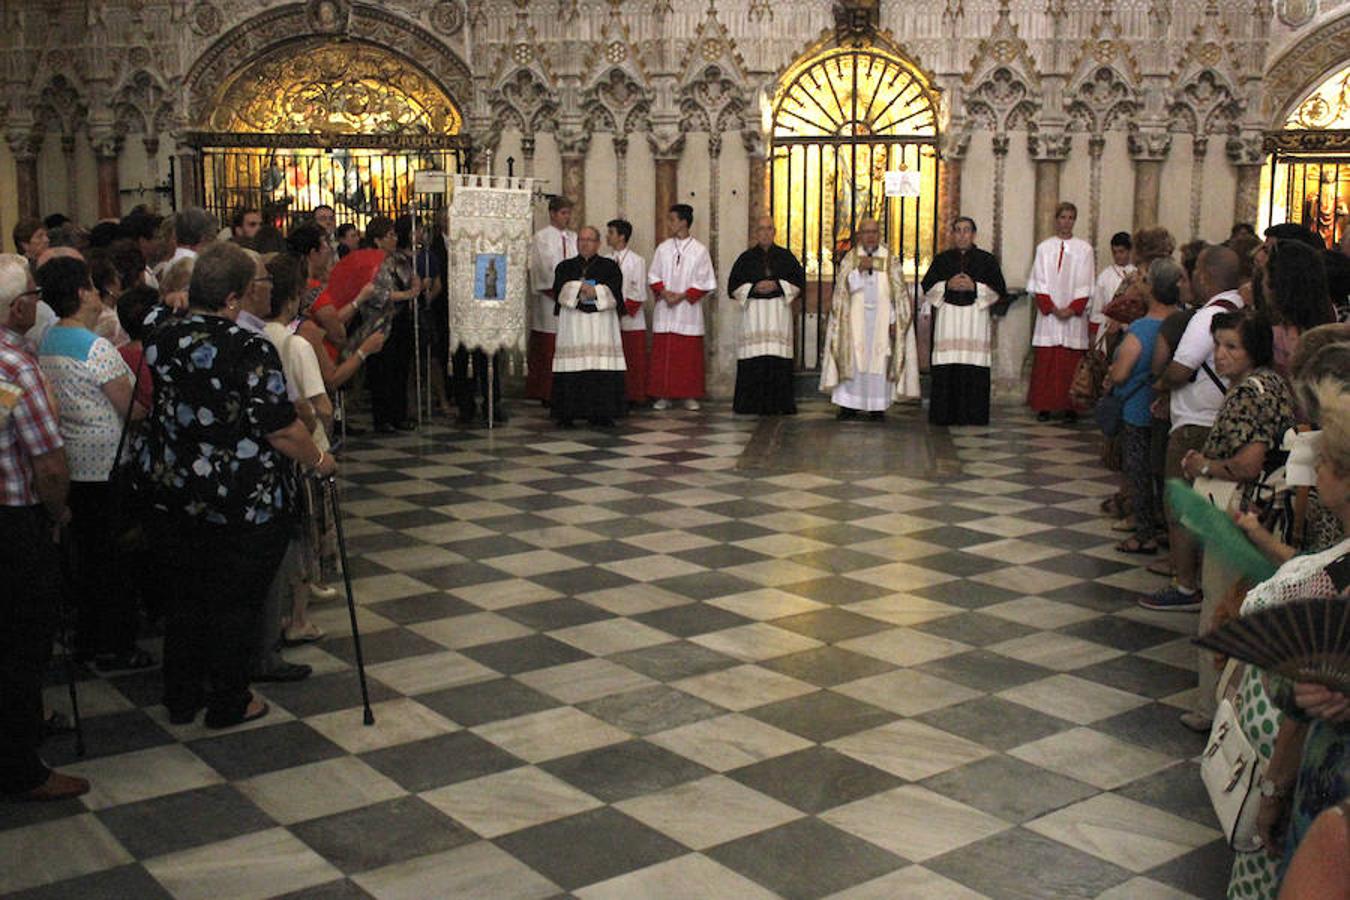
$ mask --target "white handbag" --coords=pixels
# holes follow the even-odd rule
[[[1237,852],[1253,852],[1261,848],[1262,842],[1257,832],[1256,821],[1260,805],[1259,785],[1265,766],[1243,732],[1239,721],[1237,709],[1230,697],[1224,697],[1219,702],[1209,740],[1201,758],[1201,776],[1228,844]]]

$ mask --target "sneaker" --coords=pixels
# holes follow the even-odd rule
[[[1138,603],[1142,608],[1158,611],[1199,611],[1202,606],[1202,594],[1198,589],[1189,594],[1182,592],[1177,586],[1173,585],[1165,589],[1146,597],[1139,598]]]
[[[1179,716],[1179,720],[1183,726],[1192,731],[1203,734],[1208,734],[1212,728],[1212,720],[1210,717],[1193,711],[1183,713]]]
[[[663,398],[658,398],[652,405],[652,410],[661,411],[669,409],[671,406],[670,400]]]
[[[684,408],[689,411],[698,411],[701,407],[699,401],[693,398],[688,398],[683,401]]]

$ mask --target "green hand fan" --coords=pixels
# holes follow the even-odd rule
[[[1196,492],[1181,479],[1169,479],[1166,489],[1167,499],[1182,525],[1202,542],[1207,553],[1215,553],[1223,559],[1229,568],[1255,584],[1261,582],[1273,575],[1276,568],[1251,542],[1225,511],[1219,509],[1210,501]]]

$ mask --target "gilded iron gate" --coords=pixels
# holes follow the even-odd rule
[[[858,222],[869,217],[880,220],[883,236],[916,293],[918,282],[936,250],[939,171],[937,121],[933,96],[921,72],[900,57],[875,47],[845,47],[828,50],[799,64],[785,79],[774,108],[771,157],[772,171],[771,207],[780,241],[799,257],[807,271],[807,290],[796,316],[794,343],[797,370],[819,369],[836,264],[851,247]],[[900,173],[901,196],[886,196],[886,173]]]

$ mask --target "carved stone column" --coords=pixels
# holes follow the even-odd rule
[[[66,214],[75,219],[80,218],[78,209],[79,195],[78,173],[76,159],[76,148],[77,142],[75,134],[62,134],[60,142],[66,174]]]
[[[963,130],[950,132],[945,136],[941,159],[940,180],[938,187],[938,251],[946,250],[950,242],[951,224],[961,213],[961,181],[963,161],[969,147],[970,132]]]
[[[748,158],[748,184],[747,189],[748,231],[747,240],[753,244],[756,222],[759,217],[770,214],[769,193],[771,172],[767,155],[767,146],[763,133],[757,129],[742,130],[742,142]]]
[[[536,146],[536,139],[533,133],[523,134],[521,138],[522,166],[522,175],[526,177],[533,177],[534,173],[534,162]]]
[[[626,134],[615,134],[612,139],[616,168],[616,211],[619,218],[627,218],[627,156],[629,140]]]
[[[562,165],[561,192],[573,202],[573,221],[576,228],[587,223],[585,216],[585,168],[586,156],[590,141],[590,132],[579,129],[568,129],[558,133],[556,137],[560,151]]]
[[[1006,160],[1010,145],[1010,139],[1006,133],[998,133],[992,139],[992,150],[994,154],[994,180],[992,252],[1001,259],[1004,210],[1004,199],[1006,175]]]
[[[1028,134],[1028,147],[1034,163],[1035,182],[1034,215],[1035,241],[1040,241],[1054,233],[1054,209],[1060,201],[1060,179],[1063,163],[1068,155],[1071,142],[1070,135],[1061,131],[1039,131]]]
[[[96,158],[98,214],[99,218],[121,218],[121,203],[118,166],[122,144],[121,138],[113,131],[97,132],[91,130],[91,142]]]
[[[39,217],[40,213],[39,182],[37,166],[38,152],[40,148],[42,137],[39,132],[26,129],[16,129],[8,132],[7,138],[15,164],[17,206],[19,218]]]
[[[1098,246],[1100,226],[1101,202],[1102,162],[1105,145],[1105,136],[1097,132],[1091,135],[1088,142],[1090,164],[1089,181],[1089,209],[1088,240],[1094,249]]]
[[[204,196],[199,167],[199,155],[197,149],[181,142],[177,144],[175,156],[179,183],[179,208],[204,205]]]
[[[1234,203],[1234,222],[1249,223],[1261,230],[1257,221],[1259,210],[1260,176],[1266,159],[1263,143],[1263,136],[1259,133],[1245,133],[1229,138],[1225,148],[1229,160],[1237,169]]]
[[[670,207],[678,202],[678,163],[684,147],[685,137],[674,125],[654,127],[648,136],[655,166],[655,183],[653,212],[654,220],[654,243],[658,244],[670,236],[667,229],[667,213]]]
[[[1171,134],[1165,131],[1153,130],[1131,132],[1128,138],[1129,151],[1135,163],[1135,177],[1133,227],[1137,229],[1158,225],[1161,190],[1161,178],[1163,166],[1171,145]]]

